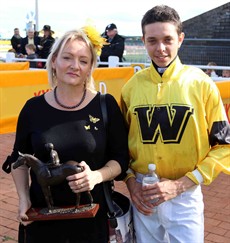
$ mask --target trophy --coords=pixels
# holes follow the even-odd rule
[[[34,156],[30,154],[23,154],[19,152],[19,157],[13,165],[13,170],[24,164],[30,167],[36,175],[38,182],[41,187],[46,200],[47,208],[30,208],[27,212],[28,219],[25,221],[48,220],[66,219],[81,218],[86,218],[95,217],[96,214],[99,208],[99,204],[93,203],[93,199],[90,190],[86,192],[89,199],[90,203],[86,205],[81,205],[80,203],[81,193],[76,193],[76,204],[72,206],[55,207],[50,189],[51,186],[57,185],[65,180],[67,176],[82,172],[84,167],[79,166],[78,162],[71,160],[61,164],[58,155],[57,151],[55,151],[52,143],[49,143],[44,146],[50,151],[50,159],[49,163],[45,163],[40,160]]]

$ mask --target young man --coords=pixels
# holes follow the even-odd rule
[[[142,39],[152,62],[150,67],[136,73],[123,87],[121,103],[123,112],[129,127],[129,147],[131,159],[130,168],[127,173],[126,181],[134,206],[134,224],[138,243],[173,242],[199,243],[204,242],[204,230],[203,199],[200,184],[208,185],[222,172],[230,174],[229,158],[230,154],[230,128],[218,89],[213,81],[204,72],[197,68],[183,65],[178,56],[178,51],[184,39],[180,17],[174,9],[164,5],[159,5],[146,12],[142,20]],[[142,187],[141,182],[143,175],[147,173],[149,163],[155,163],[157,172],[162,181],[158,183]],[[153,213],[153,207],[157,207],[157,212]],[[159,199],[154,203],[149,202],[154,199]]]

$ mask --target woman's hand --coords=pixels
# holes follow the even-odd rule
[[[19,204],[18,213],[17,220],[25,226],[33,222],[31,221],[26,221],[24,220],[28,220],[28,215],[27,217],[26,212],[30,209],[31,205],[31,201],[28,199],[19,199]]]
[[[28,217],[26,214],[26,213],[31,206],[30,196],[29,189],[29,169],[26,165],[22,165],[20,168],[14,169],[13,168],[13,163],[11,166],[11,172],[17,191],[19,198],[19,205],[17,218],[19,222],[26,226],[27,225],[31,223],[32,222],[26,221],[22,221],[28,219]]]
[[[74,193],[77,193],[85,191],[91,191],[98,182],[97,183],[98,172],[96,171],[92,171],[85,161],[81,161],[83,162],[79,163],[79,166],[81,166],[84,168],[83,172],[77,173],[66,178],[69,182],[70,183],[68,183],[71,189]]]

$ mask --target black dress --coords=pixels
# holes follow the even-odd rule
[[[19,116],[14,149],[10,161],[16,161],[19,152],[33,154],[44,162],[49,161],[49,154],[44,145],[47,143],[53,143],[55,149],[58,153],[61,164],[69,160],[84,161],[94,170],[101,168],[108,160],[113,159],[119,162],[122,168],[122,173],[116,180],[122,179],[128,166],[128,154],[127,133],[125,124],[119,107],[116,101],[111,95],[107,94],[106,99],[108,114],[108,132],[107,141],[100,105],[100,94],[98,93],[90,103],[82,109],[77,111],[64,111],[51,107],[45,100],[44,95],[32,98],[26,103]],[[26,227],[20,226],[19,232],[26,232],[27,243],[79,243],[96,242],[101,243],[108,242],[107,213],[107,208],[104,196],[102,184],[97,184],[91,192],[95,203],[99,203],[100,207],[95,218],[48,221],[36,221]],[[75,195],[70,189],[67,182],[51,187],[53,199],[56,206],[75,204]],[[30,194],[33,207],[46,207],[44,196],[33,172],[31,171],[31,179]],[[84,204],[88,199],[86,193],[82,193],[80,201]],[[106,153],[107,161],[104,160]]]

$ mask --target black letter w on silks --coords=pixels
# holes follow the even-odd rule
[[[167,105],[139,106],[133,109],[135,114],[136,114],[142,141],[145,144],[155,144],[160,135],[161,142],[165,143],[179,143],[182,137],[190,116],[193,114],[193,108],[187,105],[180,105],[172,105],[171,106]]]

